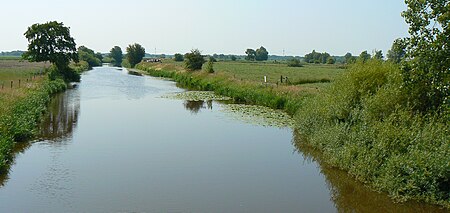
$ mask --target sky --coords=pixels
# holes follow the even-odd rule
[[[370,54],[373,50],[382,50],[385,54],[396,38],[408,36],[408,27],[400,13],[407,8],[403,0],[253,0],[135,0],[83,0],[71,1],[49,0],[23,0],[19,1],[5,1],[0,4],[0,51],[26,50],[28,43],[23,34],[31,24],[52,21],[62,22],[68,27],[78,46],[84,45],[98,52],[106,53],[115,45],[120,46],[124,52],[128,44],[139,43],[144,47],[147,53],[168,54],[185,53],[195,48],[201,50],[203,54],[233,54],[244,55],[247,48],[256,49],[263,45],[271,55],[287,55],[302,56],[312,51],[327,52],[333,55],[343,55],[349,52],[356,56],[366,49]]]

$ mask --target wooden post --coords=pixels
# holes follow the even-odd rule
[[[19,89],[20,88],[21,80],[19,78],[18,84]]]
[[[280,80],[282,84],[283,82],[283,76],[281,74]]]
[[[11,88],[13,88],[13,81],[11,81]]]

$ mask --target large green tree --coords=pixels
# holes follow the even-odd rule
[[[78,54],[79,60],[86,61],[89,65],[90,69],[91,68],[95,66],[99,66],[101,65],[101,61],[94,52],[93,50],[88,48],[84,46],[80,46],[79,48],[78,46]]]
[[[406,50],[406,46],[405,39],[401,39],[399,38],[394,41],[390,50],[388,50],[387,55],[386,54],[388,61],[398,64],[405,58]]]
[[[109,56],[113,59],[112,62],[114,66],[121,66],[121,65],[123,58],[123,53],[120,47],[118,46],[114,46],[110,51],[110,52]]]
[[[143,47],[139,44],[135,43],[136,44],[131,44],[127,47],[126,52],[127,50],[127,59],[130,64],[132,68],[142,60],[145,55],[145,48]]]
[[[37,62],[48,61],[55,65],[59,74],[66,80],[71,81],[75,81],[79,80],[79,76],[72,70],[68,66],[71,60],[78,62],[78,56],[75,40],[71,37],[69,27],[65,27],[62,22],[51,21],[43,24],[34,24],[28,28],[24,34],[28,41],[29,42],[27,51],[23,54],[23,58],[29,61]]]
[[[268,54],[269,54],[267,50],[262,45],[260,48],[256,50],[255,60],[260,61],[264,61],[268,60]]]
[[[444,109],[449,110],[450,106],[450,46],[449,48],[450,32],[449,26],[450,18],[450,5],[448,0],[404,0],[407,5],[407,10],[401,13],[409,27],[409,31],[410,37],[405,40],[406,46],[406,59],[403,68],[403,78],[405,86],[409,89],[409,93],[415,109],[424,112],[431,110]]]
[[[245,60],[252,61],[254,61],[256,57],[256,51],[253,49],[248,49],[244,52],[248,55],[245,57]]]
[[[367,51],[362,51],[364,52],[361,52],[359,56],[359,60],[363,61],[364,62],[370,59],[371,57],[370,53],[369,55]]]
[[[204,56],[202,56],[200,51],[197,49],[195,49],[190,52],[191,53],[186,53],[184,57],[185,61],[185,67],[189,70],[193,71],[196,70],[200,70],[205,62]]]

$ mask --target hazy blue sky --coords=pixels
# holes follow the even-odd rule
[[[146,48],[146,52],[164,53],[171,54],[178,52],[184,53],[193,48],[198,48],[205,54],[219,53],[232,54],[244,54],[246,48],[257,48],[262,45],[272,54],[282,55],[284,48],[286,55],[303,55],[312,51],[326,51],[333,55],[344,55],[347,51],[355,55],[365,50],[381,49],[385,53],[390,47],[394,39],[407,36],[407,26],[400,14],[406,7],[403,0],[255,0],[224,0],[220,1],[208,0],[111,0],[107,1],[95,0],[62,1],[58,0],[39,0],[23,1],[3,1],[0,7],[0,51],[26,50],[27,42],[23,35],[29,25],[54,20],[61,21],[70,28],[77,45],[84,45],[96,51],[108,52],[115,44],[125,49],[128,44],[137,42]]]

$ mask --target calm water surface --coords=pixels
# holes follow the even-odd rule
[[[14,164],[8,174],[0,179],[0,212],[339,212],[435,212],[444,211],[431,206],[413,203],[395,204],[385,195],[372,192],[349,178],[345,173],[321,166],[315,154],[302,146],[297,133],[289,129],[257,126],[232,119],[220,110],[222,105],[216,102],[192,102],[159,98],[164,94],[183,91],[172,82],[150,77],[133,76],[114,68],[100,67],[84,74],[78,87],[55,97],[50,106],[50,112],[42,126],[42,138],[35,142],[18,146]]]

